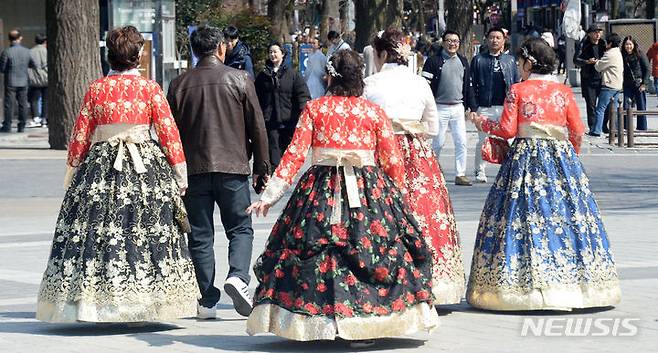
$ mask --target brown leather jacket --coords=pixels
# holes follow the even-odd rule
[[[269,173],[268,144],[264,121],[253,83],[246,72],[225,66],[220,60],[213,56],[202,58],[196,67],[179,76],[170,83],[167,98],[179,130],[187,162],[188,175],[216,172],[247,175],[250,173],[249,161],[252,153],[254,158],[254,174],[265,175]]]

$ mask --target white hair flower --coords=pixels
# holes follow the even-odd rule
[[[326,66],[327,71],[331,77],[342,77],[342,75],[336,71],[336,70],[331,60],[328,60]]]

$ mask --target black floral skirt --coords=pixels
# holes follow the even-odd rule
[[[333,207],[338,207],[334,195],[336,167],[314,166],[301,178],[286,207],[273,228],[264,252],[257,261],[254,270],[259,282],[254,301],[254,310],[248,321],[248,333],[271,332],[283,337],[299,340],[333,339],[337,336],[346,339],[362,339],[403,335],[422,330],[430,330],[437,326],[438,318],[431,304],[431,261],[430,254],[411,212],[403,203],[403,197],[392,181],[376,167],[355,168],[361,204],[359,208],[349,208],[344,183],[340,177],[343,203],[341,223],[332,225],[330,221]]]
[[[123,164],[123,171],[117,171],[112,167],[119,148],[106,142],[94,143],[84,162],[80,165],[64,198],[56,226],[51,253],[39,292],[37,319],[50,322],[88,321],[93,322],[125,322],[165,320],[195,315],[199,292],[192,263],[189,256],[186,237],[183,231],[186,214],[172,170],[159,147],[153,140],[138,145],[147,173],[137,174],[126,149]]]

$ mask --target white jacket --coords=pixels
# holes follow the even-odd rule
[[[618,90],[623,90],[623,60],[621,52],[619,48],[609,48],[604,54],[595,64],[594,67],[597,71],[601,73],[603,86]]]

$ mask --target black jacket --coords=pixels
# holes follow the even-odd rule
[[[574,64],[580,68],[581,82],[582,86],[588,84],[591,86],[601,86],[601,82],[602,78],[600,73],[596,71],[593,64],[587,64],[586,61],[592,58],[600,59],[604,54],[606,50],[606,42],[601,38],[596,45],[591,42],[587,36],[583,41],[581,41],[579,50],[577,50],[574,56]],[[596,46],[598,47],[598,56],[594,49],[595,45]]]
[[[476,109],[479,107],[491,107],[493,96],[492,77],[494,70],[494,58],[489,52],[479,54],[472,59],[471,64],[471,75],[473,91],[476,103]],[[509,54],[501,53],[499,59],[507,92],[513,84],[520,82],[520,75],[518,71],[515,58]]]
[[[230,67],[248,72],[251,78],[254,79],[253,62],[250,50],[247,45],[242,42],[243,41],[238,40],[237,44],[225,58],[224,64]]]
[[[624,63],[623,80],[623,84],[625,88],[639,88],[640,85],[648,86],[651,82],[651,67],[645,53],[639,52],[639,55],[628,55],[622,50],[622,55]]]
[[[443,48],[437,52],[437,53],[426,60],[424,65],[422,75],[429,83],[435,98],[437,97],[437,92],[441,78],[441,74],[444,61],[442,54]],[[467,60],[464,56],[457,54],[464,68],[463,84],[462,88],[463,102],[464,107],[472,111],[476,111],[477,107],[474,96],[471,80],[470,68]]]
[[[291,128],[295,128],[300,114],[310,97],[309,91],[303,78],[296,70],[289,68],[283,63],[275,73],[272,64],[268,59],[265,69],[258,74],[255,81],[255,85],[256,91],[266,124],[268,129]]]

